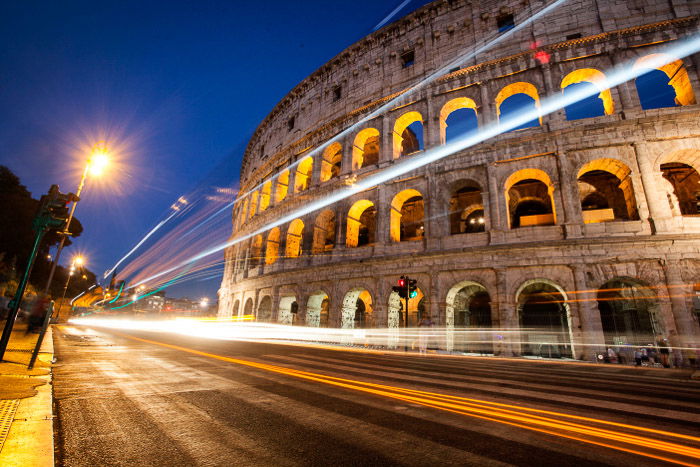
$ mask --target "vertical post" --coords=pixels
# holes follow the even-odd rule
[[[3,361],[5,352],[8,344],[17,314],[28,280],[31,271],[34,263],[39,246],[45,234],[45,227],[42,227],[36,234],[34,244],[27,263],[24,274],[13,299],[10,304],[10,309],[0,342],[0,362]]]
[[[55,302],[51,301],[46,311],[44,319],[40,333],[37,340],[32,356],[28,365],[29,370],[33,369],[35,363],[40,349],[53,312],[53,306]]]

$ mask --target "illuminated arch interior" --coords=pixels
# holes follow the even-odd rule
[[[477,110],[476,103],[472,99],[465,97],[458,97],[447,102],[440,111],[439,121],[440,125],[440,135],[441,143],[445,144],[447,140],[447,129],[448,125],[447,120],[450,115],[454,112],[461,109],[469,109],[473,110],[476,116]]]
[[[650,71],[656,69],[662,71],[669,79],[668,84],[672,87],[675,92],[675,100],[677,105],[692,105],[696,104],[696,100],[687,71],[682,61],[665,54],[651,54],[640,58],[635,62],[634,69],[646,69]],[[651,62],[661,59],[669,63],[658,68],[654,67]],[[639,99],[643,99],[642,94]]]
[[[336,226],[335,217],[335,213],[331,210],[323,210],[317,217],[314,224],[314,228],[312,248],[312,254],[319,254],[333,249],[335,245],[335,230]]]
[[[359,132],[354,139],[352,153],[352,169],[357,170],[363,167],[379,163],[378,162],[379,154],[379,131],[374,128],[366,128]]]
[[[393,136],[393,158],[396,159],[408,153],[416,152],[406,147],[407,141],[409,134],[407,131],[408,127],[417,122],[421,124],[421,128],[420,130],[422,133],[422,125],[423,119],[420,113],[416,111],[410,111],[400,116],[396,121],[394,125]]]
[[[266,210],[269,206],[270,202],[272,185],[272,181],[269,180],[263,184],[260,195],[259,206],[259,211],[262,212]]]
[[[346,247],[356,247],[374,243],[375,235],[376,210],[373,202],[366,200],[359,200],[353,204],[348,212],[346,234]]]
[[[423,227],[424,210],[423,197],[421,193],[414,189],[406,189],[397,194],[393,199],[391,204],[390,223],[390,239],[395,242],[406,240],[413,240],[421,238],[424,232]]]
[[[279,202],[285,199],[287,195],[288,191],[289,182],[290,174],[289,170],[283,170],[277,178],[275,192],[275,203]]]
[[[274,263],[277,259],[279,255],[280,229],[275,227],[276,228],[271,229],[268,235],[265,256],[265,263],[269,265]]]
[[[334,142],[326,148],[323,153],[321,167],[320,181],[323,182],[327,181],[340,175],[342,160],[342,147],[340,143]]]
[[[258,200],[258,196],[259,194],[257,190],[250,195],[250,208],[249,217],[251,218],[256,214],[257,210]]]
[[[593,84],[600,92],[597,98],[602,101],[603,108],[605,116],[614,113],[614,105],[611,92],[607,85],[607,81],[605,76],[600,70],[589,68],[575,70],[564,77],[561,83],[561,88],[563,92],[567,87],[571,85],[585,82]]]
[[[295,189],[295,193],[298,192],[304,191],[308,189],[312,173],[313,165],[313,159],[311,156],[307,156],[298,164],[297,169],[294,180]]]
[[[296,219],[291,222],[287,233],[285,254],[287,258],[294,258],[300,256],[301,252],[304,224],[301,219]]]
[[[262,235],[255,235],[251,241],[250,255],[249,262],[251,268],[257,267],[260,263],[262,252],[262,248],[263,240]]]
[[[520,170],[510,175],[506,181],[504,187],[508,212],[509,227],[513,228],[522,226],[543,225],[549,225],[556,224],[556,215],[554,203],[552,198],[554,187],[547,173],[539,169],[529,168]],[[542,208],[541,213],[519,216],[518,208],[521,204],[526,202],[532,205],[540,204]],[[527,217],[525,220],[520,217]],[[541,182],[539,186],[536,182]]]
[[[578,172],[577,176],[579,193],[584,223],[595,223],[616,220],[634,220],[638,219],[635,197],[631,177],[631,171],[628,166],[618,160],[607,158],[601,158],[584,164]]]
[[[506,86],[500,90],[495,99],[497,113],[499,121],[511,115],[507,113],[503,115],[502,108],[503,103],[508,99],[521,94],[527,96],[533,100],[535,108],[539,109],[540,103],[537,89],[533,84],[526,82],[517,82]],[[542,124],[542,119],[540,115],[535,122],[540,125]],[[518,128],[530,127],[534,125],[527,123]]]

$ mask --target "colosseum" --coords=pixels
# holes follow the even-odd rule
[[[241,188],[233,210],[233,245],[225,251],[226,267],[219,294],[219,317],[251,315],[260,321],[315,327],[397,329],[414,326],[426,314],[446,332],[438,347],[447,352],[479,352],[507,356],[565,357],[590,360],[608,345],[648,345],[663,335],[676,347],[694,347],[700,340],[700,111],[695,94],[700,88],[700,53],[684,57],[668,56],[664,67],[652,63],[670,44],[699,34],[700,5],[697,1],[628,0],[624,1],[570,0],[534,22],[527,19],[550,2],[530,0],[436,0],[373,33],[347,48],[292,89],[260,124],[248,144],[241,170]],[[460,137],[538,106],[542,99],[586,87],[596,90],[592,97],[536,118],[516,128],[311,212],[303,208]],[[407,319],[393,286],[402,274],[417,280],[417,296],[409,300]],[[607,71],[624,64],[639,72],[636,78],[615,86],[606,86]],[[484,330],[488,342],[475,345],[459,329]],[[499,39],[493,47],[470,54],[477,44]],[[445,65],[465,55],[461,64],[445,70]]]

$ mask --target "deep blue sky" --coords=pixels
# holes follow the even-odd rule
[[[86,229],[71,250],[80,249],[89,259],[88,267],[99,274],[113,264],[157,221],[180,194],[203,180],[222,159],[229,158],[230,181],[237,180],[242,148],[257,124],[295,84],[366,33],[402,2],[398,0],[357,0],[350,2],[302,1],[239,2],[193,1],[144,2],[140,1],[28,1],[2,2],[0,12],[0,163],[9,166],[37,198],[55,182],[65,191],[74,191],[79,178],[78,144],[105,131],[127,143],[123,166],[117,167],[111,177],[119,186],[88,185],[76,214]],[[191,290],[191,295],[209,294],[219,286],[216,280],[201,289]],[[413,0],[401,14],[428,2]]]

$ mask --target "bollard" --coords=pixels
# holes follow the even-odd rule
[[[31,358],[28,367],[29,370],[33,369],[35,363],[40,349],[53,312],[54,301],[51,301],[46,311],[43,323]]]

